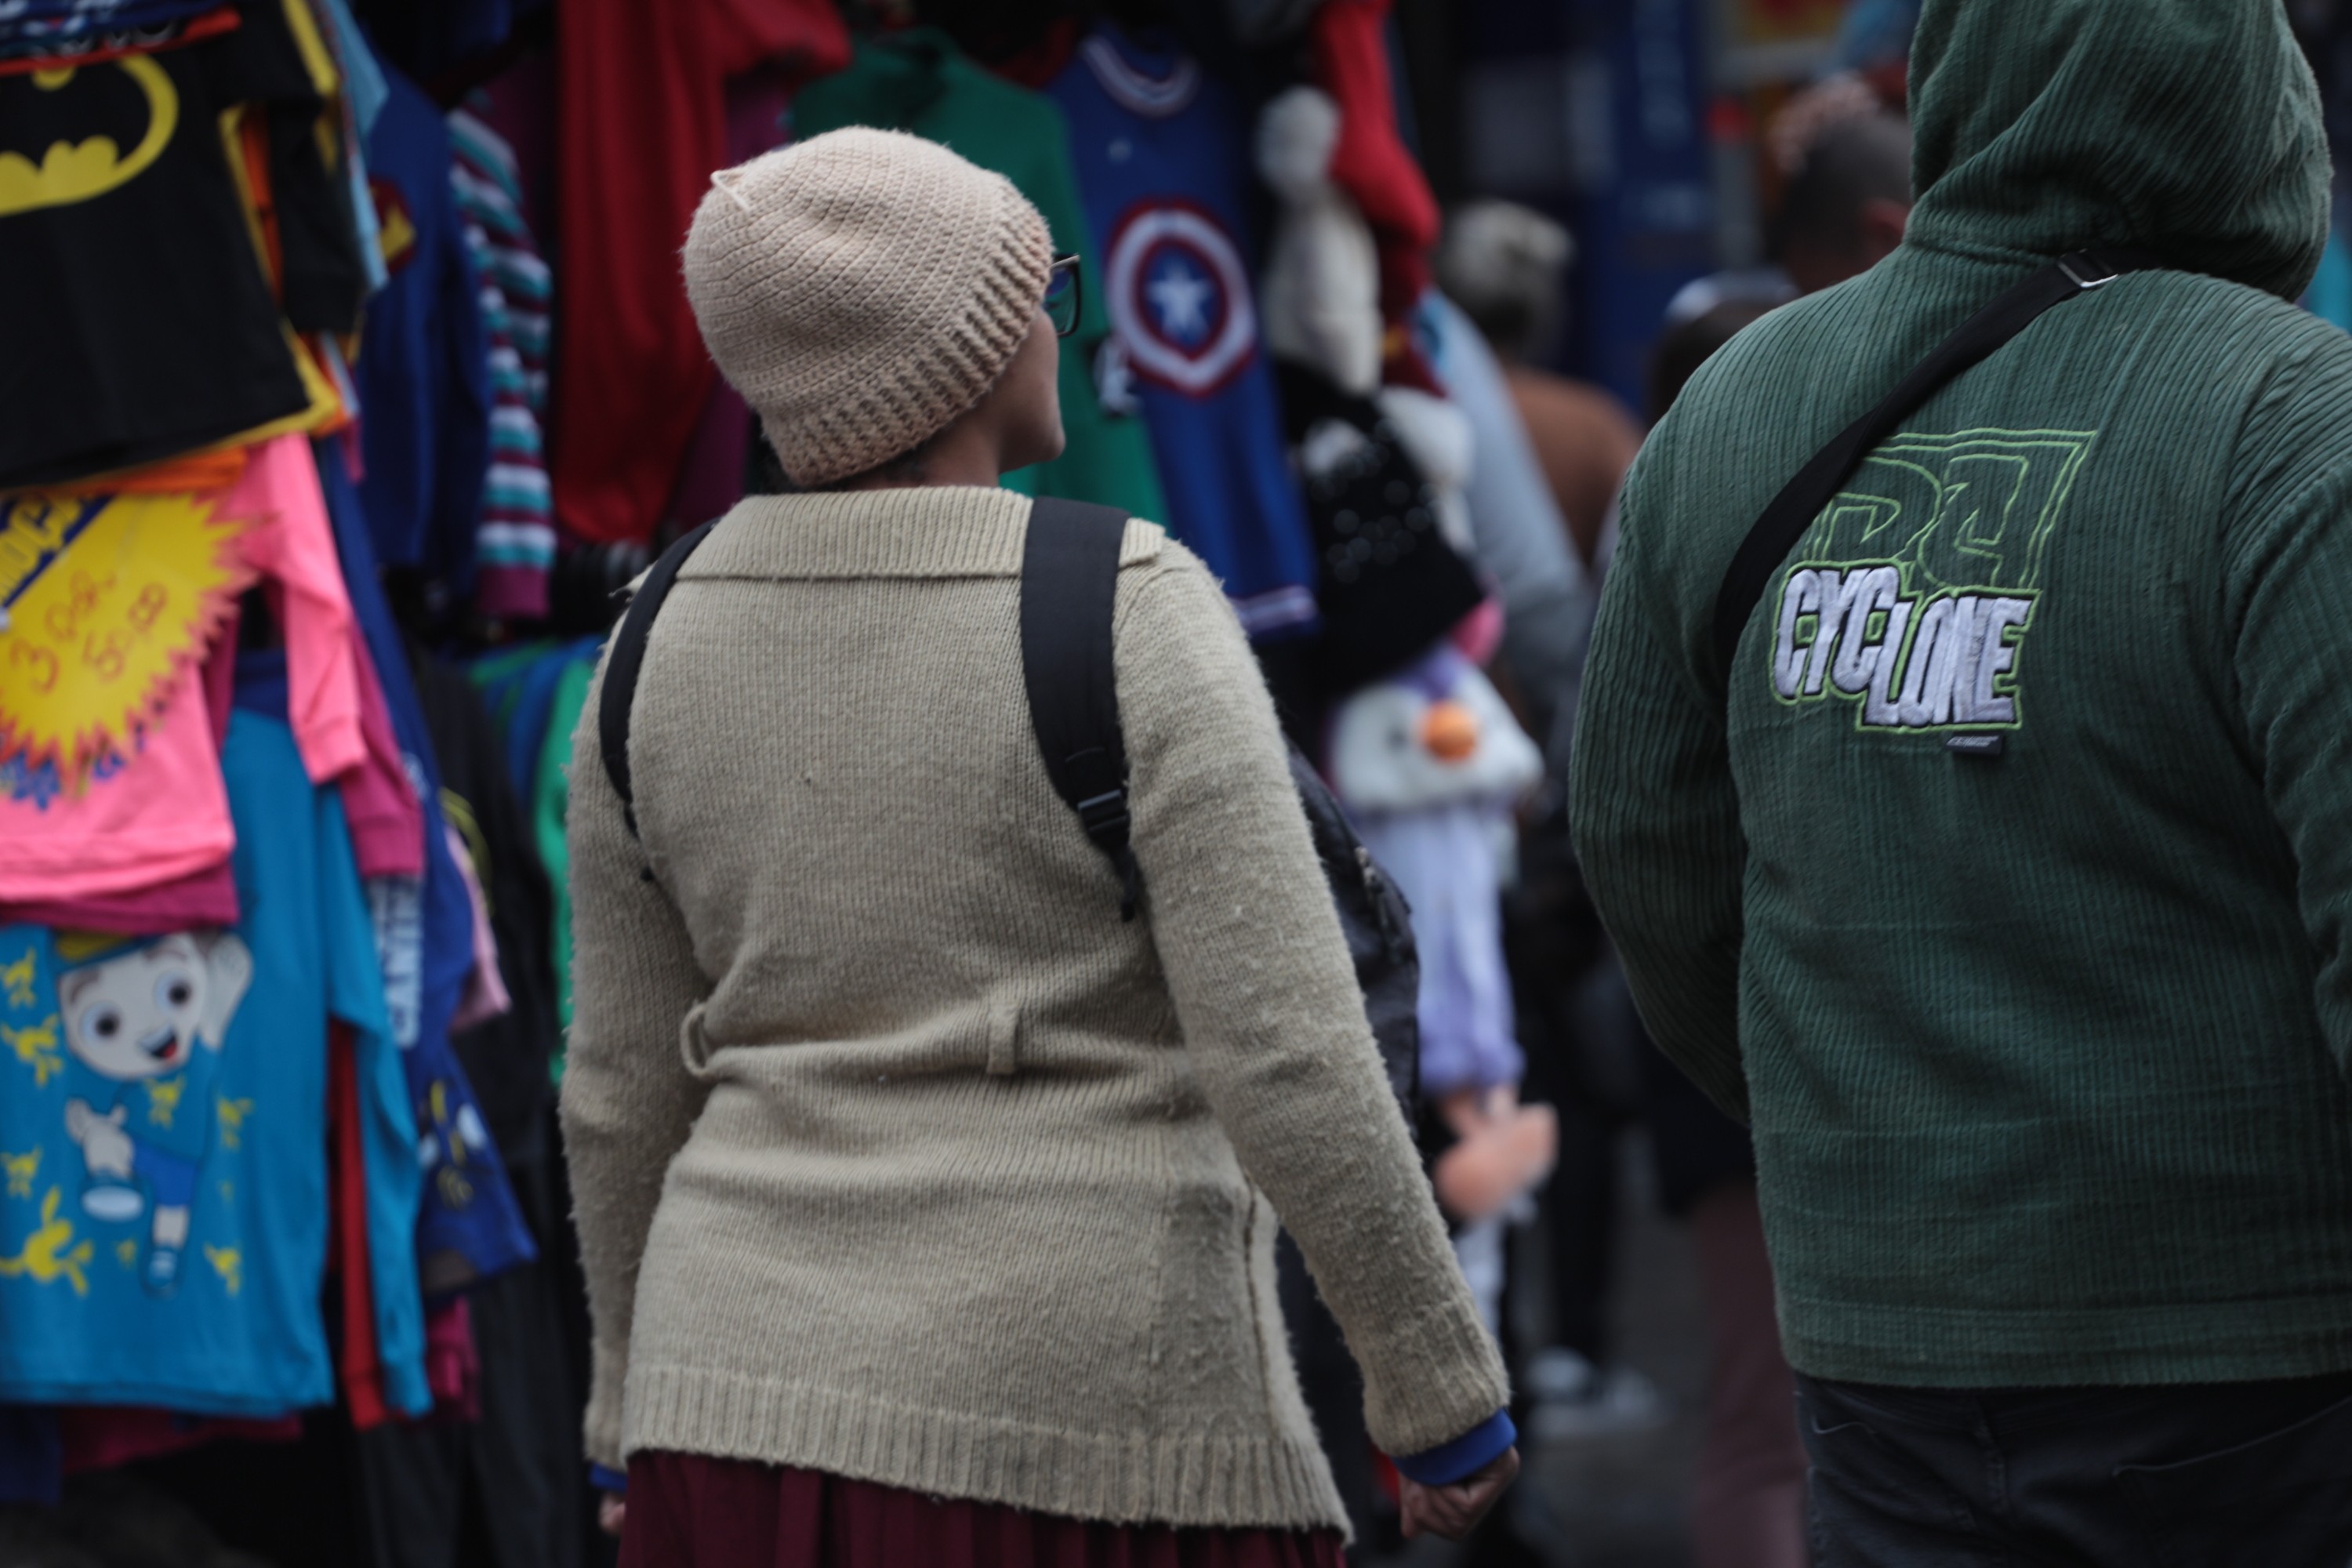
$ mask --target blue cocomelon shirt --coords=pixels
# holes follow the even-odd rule
[[[398,1053],[390,1035],[373,936],[337,792],[310,785],[287,725],[238,711],[221,755],[237,838],[233,865],[245,920],[236,927],[139,939],[0,925],[0,1403],[159,1405],[209,1415],[270,1415],[332,1402],[334,1372],[320,1305],[329,1246],[328,1019],[352,1026],[365,1136],[372,1280],[387,1394],[405,1413],[429,1409],[414,1237],[425,1177]]]

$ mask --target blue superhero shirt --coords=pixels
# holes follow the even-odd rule
[[[406,1412],[429,1408],[412,1237],[424,1177],[397,1052],[390,1038],[373,938],[337,792],[310,785],[287,726],[238,712],[221,755],[237,838],[233,865],[245,919],[238,927],[139,940],[0,926],[0,1402],[157,1405],[207,1415],[271,1415],[332,1401],[332,1363],[319,1302],[328,1255],[327,1057],[330,1016],[352,1026],[365,1129],[371,1270],[388,1394]]]
[[[1244,208],[1249,185],[1244,109],[1190,56],[1144,47],[1108,25],[1090,37],[1048,89],[1068,121],[1073,160],[1103,274],[1085,286],[1103,289],[1113,330],[1097,377],[1106,407],[1139,409],[1148,426],[1167,497],[1169,531],[1198,553],[1223,584],[1253,637],[1302,631],[1316,622],[1314,551],[1303,501],[1291,471],[1273,377],[1261,348]]]

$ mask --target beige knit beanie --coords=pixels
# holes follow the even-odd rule
[[[1053,250],[1045,221],[1009,181],[926,139],[897,132],[847,127],[717,173],[694,217],[684,252],[685,281],[704,342],[723,374],[757,413],[788,477],[803,487],[822,485],[873,468],[916,447],[974,405],[998,379],[1030,329],[1048,279]]]

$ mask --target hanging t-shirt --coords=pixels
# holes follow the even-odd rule
[[[384,697],[402,764],[410,778],[424,823],[423,876],[370,879],[369,887],[384,940],[401,950],[385,955],[387,998],[396,1038],[405,1041],[436,1032],[445,1035],[471,963],[471,907],[448,857],[439,800],[440,776],[415,692],[401,633],[385,601],[358,494],[338,449],[331,444],[314,447],[319,479],[354,616]]]
[[[848,33],[832,0],[566,0],[556,37],[559,124],[556,247],[566,298],[554,365],[561,417],[552,428],[550,464],[558,514],[568,531],[593,540],[645,539],[656,531],[716,374],[698,336],[677,261],[693,212],[725,154],[725,81],[769,61],[787,67],[796,79],[839,69],[849,55]]]
[[[362,731],[367,754],[363,764],[341,775],[339,781],[362,877],[421,876],[425,862],[422,809],[401,756],[380,679],[356,620],[351,630],[362,695]]]
[[[350,237],[348,194],[313,132],[324,103],[276,0],[241,6],[236,28],[175,47],[36,72],[0,74],[0,143],[22,167],[0,196],[0,291],[18,303],[0,374],[0,488],[26,487],[130,467],[201,447],[300,412],[310,404],[284,335],[285,320],[299,330],[346,331],[354,324],[361,277]],[[218,124],[221,110],[251,102],[266,116],[271,185],[289,284],[283,319],[241,209]]]
[[[366,885],[393,1032],[408,1084],[423,1155],[432,1173],[415,1237],[419,1269],[428,1296],[461,1289],[533,1258],[537,1252],[450,1038],[450,1028],[475,961],[471,900],[448,848],[441,773],[417,694],[407,652],[383,595],[354,490],[335,453],[322,447],[319,471],[352,592],[353,609],[378,668],[395,734],[427,821],[424,878],[373,878]],[[239,703],[263,700],[260,689],[240,682]]]
[[[389,283],[370,301],[358,365],[365,472],[360,493],[379,564],[415,569],[460,598],[473,592],[479,503],[490,451],[489,376],[475,268],[451,180],[451,142],[447,128],[433,102],[405,78],[386,70],[388,97],[370,135],[367,152]]]
[[[417,930],[414,969],[403,969],[411,954],[394,955],[394,930],[420,924],[426,905],[420,896],[412,907],[387,900],[387,889],[415,886],[412,879],[372,879],[364,885],[386,992],[387,1016],[418,1129],[417,1152],[431,1178],[415,1225],[419,1270],[426,1295],[438,1297],[536,1256],[466,1073],[452,1049],[451,1026],[457,1001],[435,1016],[429,1035],[418,1000],[425,980],[424,961],[433,954]],[[239,710],[282,720],[287,698],[284,658],[274,649],[239,655],[236,700]],[[440,863],[448,865],[467,917],[464,929],[468,944],[458,973],[459,996],[475,969],[474,897],[451,858],[449,824],[444,811]]]
[[[363,141],[382,109],[389,90],[380,63],[344,0],[317,0],[316,21],[341,75],[344,126],[346,183],[351,194],[355,245],[366,276],[367,291],[372,294],[387,281],[366,167]]]
[[[601,639],[584,638],[568,642],[541,642],[492,653],[474,662],[469,672],[499,731],[510,779],[530,819],[531,834],[551,890],[551,951],[559,1024],[567,1028],[571,1018],[572,921],[565,823],[572,740],[601,647]]]
[[[509,779],[499,732],[473,683],[457,668],[429,659],[417,666],[417,685],[445,775],[444,810],[462,837],[485,896],[488,928],[496,936],[492,970],[510,1005],[501,1015],[456,1034],[453,1041],[501,1153],[532,1156],[541,1152],[551,1086],[550,1066],[558,1035],[552,973],[549,960],[551,912],[548,875],[541,865],[520,798]]]
[[[130,672],[154,650],[140,635],[141,605],[84,553],[93,545],[148,552],[158,544],[110,530],[109,510],[177,502],[188,510],[187,529],[198,515],[231,520],[240,526],[231,547],[275,589],[293,673],[293,722],[310,778],[321,784],[364,763],[367,755],[351,607],[307,442],[287,435],[255,448],[239,481],[226,491],[183,497],[79,498],[65,525],[37,524],[36,510],[66,515],[44,498],[28,498],[0,516],[0,588],[15,605],[50,581],[75,589],[65,609],[120,616],[120,657]],[[0,903],[59,900],[137,889],[200,872],[224,860],[235,837],[198,663],[189,663],[165,686],[161,715],[135,742],[100,764],[84,788],[45,791],[21,769],[15,787],[0,789]],[[0,646],[33,642],[32,632],[0,635]],[[169,606],[148,622],[157,634],[170,623]],[[20,535],[44,549],[11,549]],[[68,651],[78,656],[89,646],[87,637]]]
[[[1264,353],[1252,285],[1254,247],[1245,219],[1249,176],[1244,109],[1223,85],[1183,53],[1144,47],[1107,25],[1089,37],[1048,89],[1066,117],[1077,176],[1102,265],[1086,284],[1106,302],[1116,352],[1097,371],[1107,405],[1131,399],[1149,426],[1169,505],[1164,523],[1217,574],[1253,637],[1297,632],[1315,623],[1315,560],[1303,502],[1289,467],[1276,387]]]
[[[567,822],[569,781],[577,728],[593,679],[595,662],[593,657],[572,661],[565,668],[556,688],[530,800],[533,831],[554,889],[552,955],[557,979],[558,1017],[567,1029],[572,1015],[572,972],[573,924],[570,888]]]
[[[421,875],[424,853],[421,809],[401,759],[372,662],[355,624],[351,633],[362,699],[361,729],[367,753],[364,763],[337,776],[362,878]],[[240,918],[232,868],[225,858],[205,869],[121,892],[25,903],[0,903],[0,923],[29,923],[150,937],[199,926],[233,924]],[[213,651],[203,668],[207,713],[216,745],[225,740],[234,693],[236,620],[233,618],[216,636]]]
[[[38,1403],[158,1405],[202,1414],[268,1415],[329,1402],[334,1386],[319,1300],[327,1253],[327,1028],[331,1015],[352,1026],[367,1115],[371,1282],[392,1397],[410,1412],[424,1410],[423,1320],[410,1237],[423,1177],[364,905],[336,792],[310,783],[288,727],[242,711],[233,718],[222,763],[242,832],[235,854],[243,920],[237,927],[129,940],[16,926],[0,929],[0,1026],[10,1047],[0,1119],[6,1185],[0,1196],[0,1399]]]
[[[603,638],[534,641],[490,654],[474,662],[469,673],[500,733],[509,779],[520,798],[532,793],[543,747],[552,725],[552,706],[568,668],[584,663],[593,666],[601,649]]]
[[[16,0],[0,18],[0,55],[31,54],[57,56],[100,50],[111,38],[126,33],[163,31],[217,6],[221,0]]]
[[[432,79],[461,68],[478,64],[509,40],[525,19],[551,8],[552,0],[359,0],[358,6],[384,58],[419,79]]]

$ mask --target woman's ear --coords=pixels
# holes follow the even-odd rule
[[[1034,314],[1030,330],[989,399],[999,404],[1000,471],[1007,472],[1059,457],[1066,446],[1058,395],[1060,342],[1051,321],[1041,306]]]

